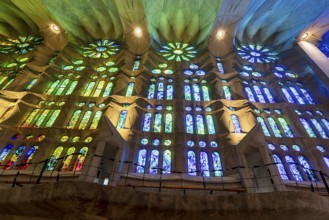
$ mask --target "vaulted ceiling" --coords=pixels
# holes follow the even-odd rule
[[[163,0],[33,0],[1,0],[0,5],[0,37],[16,37],[20,35],[50,35],[50,26],[55,23],[60,27],[62,36],[58,43],[64,45],[68,42],[73,45],[87,44],[94,40],[108,38],[119,42],[132,53],[141,54],[152,48],[157,49],[162,45],[168,42],[184,42],[195,46],[199,50],[207,49],[216,56],[222,56],[232,51],[232,45],[254,43],[266,45],[280,52],[289,49],[302,33],[308,32],[310,36],[309,40],[315,42],[329,29],[329,0],[319,0],[315,2],[310,0]],[[136,37],[133,32],[136,27],[142,28],[142,37]],[[223,30],[226,34],[220,41],[216,35],[218,30]]]

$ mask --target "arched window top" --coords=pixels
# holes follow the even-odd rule
[[[188,172],[188,175],[196,176],[196,160],[195,153],[192,151],[188,151],[187,154],[187,159],[188,159],[187,163],[188,169],[187,168]]]
[[[278,170],[282,179],[284,180],[288,180],[289,179],[286,172],[281,160],[279,156],[275,154],[272,155],[275,162]]]
[[[169,150],[165,150],[163,153],[163,173],[166,174],[170,174],[171,172],[171,151]]]
[[[140,150],[139,150],[137,162],[138,166],[137,164],[136,171],[138,173],[144,173],[145,171],[145,167],[147,156],[147,151],[146,149],[142,149]]]
[[[242,131],[239,120],[237,115],[233,114],[232,113],[231,117],[234,129],[234,132],[237,133],[242,133]]]
[[[158,174],[158,170],[159,166],[158,168],[159,160],[159,151],[157,150],[152,150],[151,153],[150,157],[150,161],[149,174]]]
[[[88,147],[82,147],[79,152],[79,154],[75,162],[73,169],[73,171],[79,171],[81,170],[86,157],[88,152]]]

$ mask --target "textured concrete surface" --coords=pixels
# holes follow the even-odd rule
[[[17,220],[23,219],[28,220],[33,219],[37,220],[50,219],[146,219],[217,219],[221,218],[227,220],[240,219],[265,220],[278,219],[282,220],[287,219],[292,219],[305,220],[303,219],[325,220],[329,219],[329,197],[320,196],[314,193],[308,192],[282,192],[250,194],[245,193],[227,196],[209,195],[185,195],[163,194],[155,192],[143,192],[132,189],[104,186],[92,183],[78,182],[59,182],[51,184],[41,185],[25,188],[16,188],[0,190],[0,219]]]

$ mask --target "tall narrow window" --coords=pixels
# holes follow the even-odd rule
[[[284,165],[283,165],[281,160],[279,156],[275,154],[272,155],[274,160],[276,164],[276,166],[278,170],[281,177],[281,179],[286,180],[288,180],[289,179],[285,170]]]
[[[214,175],[217,176],[223,176],[223,174],[222,169],[220,156],[218,152],[213,152],[212,155],[213,163],[214,171]]]
[[[194,125],[193,120],[193,118],[191,114],[186,114],[185,120],[186,126],[186,132],[190,134],[193,134],[193,125],[194,127],[193,123]]]
[[[68,170],[69,166],[73,156],[72,154],[75,152],[75,147],[70,147],[67,151],[63,161],[63,164],[61,168],[61,171],[65,171]]]
[[[95,82],[90,82],[87,86],[85,90],[82,95],[83,96],[90,96],[92,92],[95,85]]]
[[[45,93],[47,95],[51,95],[60,82],[60,80],[57,80],[51,84]]]
[[[321,119],[322,123],[324,124],[327,129],[328,131],[329,129],[329,121],[326,119]]]
[[[242,131],[238,117],[238,116],[233,114],[232,116],[231,114],[232,124],[233,122],[234,132],[237,133],[242,133]]]
[[[53,170],[55,167],[58,161],[58,159],[60,156],[64,148],[61,146],[60,146],[56,148],[53,153],[49,159],[48,164],[47,162],[46,170]]]
[[[253,87],[257,97],[259,101],[259,102],[263,103],[267,103],[266,102],[263,95],[262,94],[261,90],[260,90],[259,86],[254,85]]]
[[[165,133],[171,133],[172,131],[172,114],[170,113],[166,113],[165,116]]]
[[[204,101],[210,101],[209,91],[207,86],[204,85],[200,88],[202,88],[203,98]]]
[[[72,93],[74,90],[78,83],[77,81],[73,81],[70,85],[68,89],[65,94],[66,95],[68,95],[72,94]]]
[[[300,120],[303,126],[307,132],[309,136],[310,137],[315,138],[317,137],[314,132],[310,125],[309,124],[306,120],[307,119],[301,118],[300,119]]]
[[[55,95],[62,95],[62,94],[70,82],[70,79],[67,79],[63,80],[63,81],[57,89],[55,93]]]
[[[132,96],[134,87],[134,83],[133,82],[129,82],[128,85],[126,93],[126,97],[128,97]]]
[[[230,100],[232,100],[231,93],[229,87],[230,86],[223,86],[224,95],[225,99]]]
[[[194,101],[201,101],[201,99],[200,88],[198,84],[193,84]]]
[[[35,117],[39,111],[39,109],[34,109],[28,116],[25,120],[21,126],[22,127],[30,127],[32,124],[32,122]]]
[[[303,169],[307,175],[310,180],[312,181],[316,181],[315,175],[314,174],[311,168],[311,167],[308,162],[306,158],[302,156],[298,156],[298,159],[303,168]]]
[[[88,152],[88,147],[84,147],[80,149],[79,154],[75,162],[73,169],[73,171],[79,171],[81,170],[83,165]]]
[[[96,89],[93,94],[93,97],[99,97],[102,91],[105,84],[105,81],[103,80],[99,82],[96,88]]]
[[[148,132],[150,131],[151,127],[151,122],[152,114],[150,113],[146,113],[144,117],[143,127],[143,131]]]
[[[191,175],[196,176],[196,162],[195,153],[192,151],[188,151],[187,155],[188,159],[188,165],[187,163],[188,169],[188,175]]]
[[[295,88],[291,86],[292,87],[289,87],[293,94],[297,100],[299,104],[305,104],[304,100],[303,99]]]
[[[151,84],[149,85],[148,94],[148,99],[154,99],[155,91],[155,84]]]
[[[280,117],[279,116],[278,120],[282,127],[287,137],[294,137],[294,136],[288,124],[284,118]]]
[[[74,111],[74,112],[70,120],[67,125],[67,129],[73,129],[75,126],[80,116],[81,112],[81,110],[78,110]]]
[[[153,131],[157,133],[161,132],[162,120],[162,114],[160,113],[156,113],[155,116],[154,120],[154,124]]]
[[[111,82],[110,81],[107,85],[103,94],[103,97],[105,97],[109,96],[113,87],[113,83]]]
[[[184,92],[185,100],[191,100],[192,99],[191,96],[191,87],[189,85],[185,85],[184,88]]]
[[[328,137],[326,133],[323,129],[319,122],[315,119],[311,119],[312,122],[315,127],[321,136],[322,138],[327,139],[328,139]]]
[[[275,121],[272,117],[268,117],[268,120],[272,130],[276,138],[277,137],[282,137],[281,133]]]
[[[30,162],[33,157],[33,156],[38,149],[40,147],[36,146],[32,146],[28,151],[24,157],[25,158],[21,161],[21,165],[23,165],[19,168],[23,170],[27,168],[28,167],[28,163]]]
[[[275,103],[275,101],[274,96],[273,98],[271,91],[267,88],[265,88],[263,89],[266,96],[270,103]]]
[[[95,114],[90,126],[90,129],[97,129],[98,125],[102,115],[102,111],[97,111]]]
[[[11,149],[12,149],[14,145],[12,144],[10,144],[6,146],[3,150],[0,155],[0,162],[4,161],[6,157],[9,153]]]
[[[92,111],[86,111],[81,121],[80,122],[78,129],[85,129],[89,121],[90,117],[92,113]]]
[[[206,152],[201,152],[200,155],[200,164],[202,177],[203,176],[209,177],[210,176],[209,165],[208,160],[208,156]]]
[[[264,135],[268,137],[271,136],[271,135],[267,127],[263,118],[261,117],[257,117],[257,120],[261,125]]]
[[[158,100],[162,100],[164,95],[164,83],[163,82],[159,82],[158,85],[157,94],[157,98]]]
[[[117,128],[122,128],[120,129],[124,128],[124,125],[126,120],[127,114],[127,110],[122,110],[120,113],[119,119],[118,121]]]
[[[166,92],[166,99],[168,100],[172,100],[173,98],[173,92],[174,88],[173,85],[167,85]]]
[[[300,91],[301,91],[308,102],[310,104],[315,104],[314,100],[313,99],[310,95],[305,89],[301,88]]]
[[[213,117],[211,115],[207,115],[206,117],[208,129],[208,134],[215,134],[215,129]]]
[[[165,150],[163,153],[163,174],[170,174],[171,172],[171,151],[169,150]]]
[[[294,160],[291,156],[287,155],[285,157],[286,162],[289,164],[289,168],[290,170],[293,175],[294,179],[297,181],[303,181],[303,179],[300,173]]]
[[[34,79],[28,83],[28,84],[25,89],[27,91],[29,91],[35,84],[38,80],[37,78],[35,79]]]
[[[329,157],[323,157],[324,161],[328,168],[329,170]],[[1,158],[0,157],[0,159],[1,159]]]
[[[245,87],[245,91],[247,95],[249,101],[253,102],[257,102],[256,101],[252,92],[250,88],[249,87]]]
[[[284,95],[289,103],[295,103],[293,99],[290,94],[286,88],[281,88],[282,91]]]
[[[5,169],[8,169],[16,164],[17,160],[23,152],[25,150],[26,146],[22,145],[23,146],[19,146],[14,153],[8,162],[5,167]]]
[[[159,151],[157,150],[152,150],[151,153],[150,157],[150,161],[149,174],[157,174],[158,172],[159,155]]]
[[[35,124],[36,127],[41,127],[41,126],[43,122],[46,118],[48,114],[50,111],[49,109],[44,109],[46,110],[43,110],[41,114]]]
[[[139,150],[138,157],[137,165],[136,170],[137,173],[144,173],[145,171],[145,167],[147,154],[147,150],[145,149],[141,149],[143,150]]]
[[[203,116],[199,115],[197,115],[196,118],[197,130],[197,134],[205,134],[205,130]]]
[[[51,127],[57,118],[61,111],[60,109],[55,109],[57,110],[53,110],[52,113],[49,118],[46,124],[45,123],[45,127]]]

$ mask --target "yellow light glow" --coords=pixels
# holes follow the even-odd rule
[[[223,30],[218,30],[217,34],[216,35],[217,39],[222,39],[224,37],[225,33]]]
[[[307,39],[308,37],[308,33],[307,32],[305,33],[300,37],[303,39]]]
[[[142,35],[142,29],[140,27],[136,27],[134,30],[134,35],[137,37],[141,37]]]
[[[56,24],[52,24],[51,27],[54,32],[59,32],[60,30],[60,29]]]

